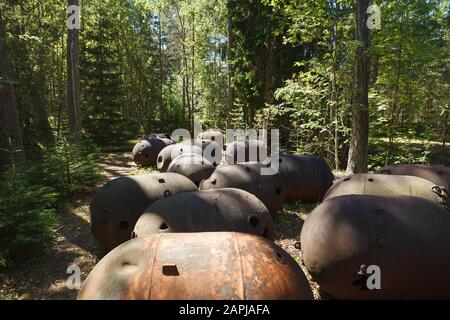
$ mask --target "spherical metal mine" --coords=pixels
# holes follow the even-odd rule
[[[111,249],[120,244],[130,239],[134,227],[138,219],[144,210],[157,200],[182,192],[194,191],[198,190],[194,183],[185,177],[181,175],[173,173],[157,173],[138,176],[123,177],[110,181],[99,190],[92,199],[90,206],[90,216],[91,230],[96,240],[106,249]]]
[[[297,201],[305,203],[311,203],[321,201],[328,189],[332,186],[334,178],[331,170],[327,163],[324,160],[314,156],[296,155],[281,155],[279,161],[279,169],[285,189],[285,201],[293,202]]]
[[[450,195],[450,168],[440,165],[421,165],[417,164],[407,165],[400,165],[390,165],[382,168],[375,172],[376,174],[399,175],[406,175],[419,177],[428,180],[432,182],[443,189]]]
[[[168,233],[133,239],[117,248],[102,259],[94,268],[84,283],[78,296],[78,300],[292,300],[313,299],[312,292],[304,273],[292,257],[269,240],[251,234],[228,232],[215,232],[213,233]]]
[[[325,200],[338,196],[354,194],[361,195],[396,196],[414,196],[424,198],[440,205],[447,206],[448,202],[448,196],[437,186],[430,181],[425,179],[413,176],[390,175],[370,174],[357,174],[344,177],[334,183],[325,196]]]
[[[167,172],[170,164],[174,159],[182,155],[189,154],[197,154],[202,156],[214,165],[218,165],[222,158],[222,150],[218,144],[213,141],[209,141],[205,140],[204,141],[196,140],[186,140],[180,143],[166,147],[158,154],[157,161],[157,167],[160,172]]]
[[[166,199],[158,200],[145,210],[137,222],[132,237],[145,237],[152,234],[178,232],[206,232],[231,231],[251,233],[271,239],[273,238],[273,225],[272,218],[264,204],[252,194],[239,189],[219,189],[205,191],[181,193]]]
[[[159,153],[166,147],[175,143],[171,140],[161,138],[163,139],[152,139],[142,140],[134,146],[132,153],[135,163],[143,167],[155,166],[157,163],[157,158]]]
[[[261,170],[265,165],[253,163],[245,163],[247,164],[242,164],[222,166],[217,167],[213,174],[209,178],[204,180],[200,185],[200,190],[207,190],[225,188],[236,188],[244,190],[251,193],[261,200],[268,209],[270,213],[274,215],[282,208],[284,201],[284,189],[280,174],[278,173],[270,175],[263,175]]]
[[[248,162],[263,162],[268,159],[267,152],[267,146],[262,142],[258,140],[251,140],[249,141],[235,141],[228,145],[226,149],[226,162],[231,165],[232,164],[236,164]]]
[[[201,155],[197,154],[183,154],[174,159],[169,166],[167,171],[180,174],[188,178],[192,181],[197,185],[199,185],[201,181],[210,177],[215,170],[214,165]]]
[[[208,130],[204,132],[203,132],[198,135],[198,139],[201,140],[210,140],[222,145],[223,147],[224,141],[224,137],[222,133],[218,130]]]
[[[313,210],[304,224],[301,234],[301,250],[304,263],[308,271],[323,291],[338,299],[450,299],[450,216],[446,209],[426,199],[408,196],[395,196],[347,195],[329,199]]]

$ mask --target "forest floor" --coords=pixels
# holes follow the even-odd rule
[[[106,253],[97,243],[90,232],[89,219],[89,205],[92,195],[85,195],[70,201],[66,208],[61,211],[61,222],[54,242],[41,253],[33,259],[25,262],[14,273],[7,275],[0,285],[0,299],[39,300],[70,300],[76,298],[78,291],[67,289],[66,282],[70,275],[67,271],[68,266],[77,265],[81,271],[83,281],[95,265]],[[316,299],[320,299],[317,285],[313,282],[302,264],[299,250],[295,248],[295,244],[299,239],[300,231],[308,214],[315,206],[304,206],[286,205],[283,214],[278,215],[275,220],[276,243],[286,250],[300,265],[305,272],[312,287]],[[105,178],[104,182],[123,176],[135,174],[138,170],[128,153],[103,154],[100,164]]]

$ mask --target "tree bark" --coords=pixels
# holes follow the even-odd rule
[[[160,115],[160,119],[163,123],[165,121],[164,102],[164,86],[163,88],[164,80],[164,67],[163,46],[162,24],[162,12],[159,12],[158,17],[159,40],[159,74],[160,80],[159,78],[160,84],[160,95],[159,99],[160,99],[159,103]]]
[[[445,110],[443,116],[443,120],[442,141],[441,155],[442,165],[447,166],[448,158],[446,155],[447,153],[446,147],[448,130],[449,116],[450,114],[448,110]]]
[[[67,43],[67,102],[69,126],[71,137],[74,143],[79,143],[81,139],[82,119],[80,101],[80,81],[79,58],[79,30],[75,29],[71,30],[68,30]],[[68,6],[74,5],[79,6],[79,0],[68,0]]]
[[[369,31],[367,25],[367,16],[368,0],[357,0],[356,7],[356,39],[359,43],[356,50],[355,73],[355,100],[352,109],[352,131],[347,168],[347,173],[360,173],[367,172],[368,162],[368,99],[369,77],[369,65],[367,51],[369,43]]]
[[[6,36],[5,25],[3,19],[3,13],[0,6],[0,169],[9,163],[11,159],[11,154],[14,153],[15,157],[18,155],[18,160],[23,160],[23,144],[19,116],[14,88],[12,83],[13,79],[9,57],[9,54],[6,45]]]
[[[228,36],[227,51],[228,78],[227,81],[227,119],[226,123],[227,129],[231,129],[232,121],[232,112],[234,108],[235,91],[232,83],[234,75],[234,70],[232,66],[233,56],[233,28],[230,11],[231,1],[228,1],[228,17],[227,32]]]
[[[195,13],[192,13],[192,38],[191,59],[191,76],[192,74],[191,81],[191,103],[190,122],[190,126],[191,132],[192,132],[194,128],[195,106],[195,43],[196,39],[195,32]]]

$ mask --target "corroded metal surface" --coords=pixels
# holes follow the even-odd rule
[[[178,147],[178,144],[174,144],[166,147],[158,154],[157,161],[157,167],[160,172],[167,172],[167,170],[172,160],[172,154],[174,150],[174,149]]]
[[[111,249],[120,244],[130,239],[132,231],[139,217],[145,209],[155,201],[172,195],[178,193],[198,190],[192,181],[181,175],[173,173],[160,173],[137,176],[123,177],[110,181],[99,190],[94,196],[90,205],[90,213],[91,231],[98,242],[107,249]]]
[[[163,133],[152,133],[145,135],[142,139],[142,140],[155,139],[165,139],[172,140],[171,136],[169,134]]]
[[[330,168],[326,162],[322,159],[314,156],[296,155],[282,155],[279,160],[280,164],[279,168],[285,191],[285,201],[316,202],[321,201],[328,189],[332,186],[334,177]]]
[[[445,167],[440,165],[425,165],[413,164],[411,165],[390,165],[382,168],[374,173],[380,174],[397,175],[405,175],[416,176],[430,181],[437,185],[437,186],[442,187],[450,194],[450,168]]]
[[[272,219],[267,209],[261,201],[253,195],[240,189],[220,189],[204,191],[181,193],[166,199],[158,200],[145,210],[137,222],[132,237],[144,237],[152,234],[178,232],[202,232],[231,231],[251,233],[271,239],[273,238],[273,224]]]
[[[281,209],[284,202],[284,189],[280,174],[278,173],[274,175],[261,175],[262,164],[248,163],[246,164],[241,164],[222,166],[217,167],[211,177],[203,181],[200,185],[200,190],[206,190],[224,188],[236,188],[244,190],[253,194],[260,199],[269,210],[270,214],[275,214]]]
[[[174,159],[170,164],[167,171],[180,174],[188,178],[192,181],[197,185],[199,185],[201,181],[210,177],[215,170],[214,165],[201,155],[197,154],[183,154]]]
[[[218,130],[208,130],[204,132],[203,132],[198,135],[198,139],[201,140],[209,140],[214,141],[222,145],[223,146],[224,141],[224,137],[222,133]]]
[[[335,182],[326,194],[324,200],[339,196],[352,194],[363,195],[396,196],[414,196],[424,198],[441,205],[447,206],[448,202],[448,196],[441,191],[440,188],[430,181],[425,179],[413,176],[369,174],[358,174],[347,176]]]
[[[189,154],[196,154],[203,155],[207,160],[211,162],[215,165],[219,164],[222,158],[222,151],[220,147],[216,142],[212,141],[202,140],[204,141],[196,140],[186,140],[186,141],[173,145],[171,145],[165,148],[158,154],[157,161],[157,167],[160,172],[166,172],[171,162],[176,158],[182,155]]]
[[[133,158],[136,164],[145,167],[151,166],[155,166],[157,162],[157,157],[161,150],[170,145],[175,144],[172,140],[161,138],[163,139],[156,139],[150,138],[152,139],[145,139],[136,144],[132,152]]]
[[[241,300],[289,300],[312,299],[312,293],[306,278],[298,264],[283,250],[264,238],[249,234],[229,232],[218,232],[214,233],[169,233],[134,239],[117,248],[102,259],[95,267],[86,280],[77,299],[84,300]]]
[[[304,262],[313,279],[318,283],[323,291],[339,299],[413,299],[450,298],[450,216],[447,210],[425,199],[405,196],[393,197],[349,195],[329,199],[325,201],[311,213],[304,225],[301,235],[301,249]],[[368,275],[364,273],[364,266],[380,266],[381,290],[366,290]]]
[[[259,162],[263,162],[268,159],[267,152],[267,146],[262,142],[258,140],[251,140],[249,141],[235,141],[228,145],[225,152],[226,162],[229,164],[235,164],[247,162],[252,162],[256,161]]]

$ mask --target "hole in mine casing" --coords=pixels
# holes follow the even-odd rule
[[[129,223],[126,221],[121,221],[119,224],[119,228],[123,230],[125,230],[129,228]]]
[[[251,226],[256,228],[258,225],[258,217],[255,215],[251,215],[248,220],[250,225],[251,225]]]
[[[168,229],[168,225],[164,222],[162,223],[161,224],[159,228],[161,230],[167,230]]]

